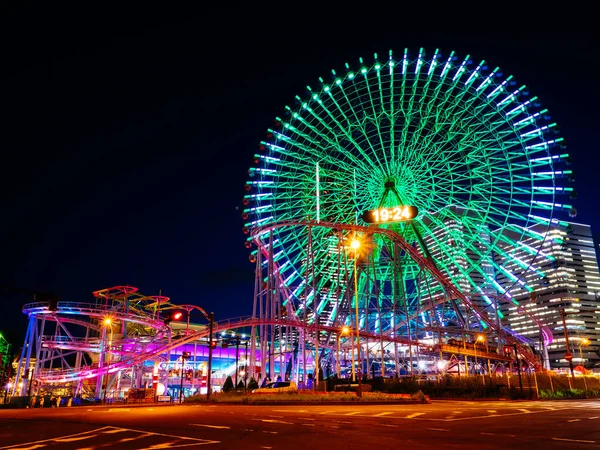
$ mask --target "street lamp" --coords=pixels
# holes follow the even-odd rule
[[[358,287],[357,264],[358,249],[360,248],[360,241],[354,238],[351,242],[351,246],[354,250],[354,279],[355,301],[356,329],[357,362],[362,370],[361,357],[360,337],[359,332],[359,304]],[[360,376],[358,376],[358,388],[357,393],[359,397],[362,396],[361,387],[362,381]],[[356,381],[356,372],[354,368],[354,351],[353,354],[353,362],[352,367],[353,381]]]
[[[587,392],[587,382],[585,376],[585,365],[583,361],[582,352],[582,346],[586,346],[590,345],[590,341],[589,339],[584,337],[580,341],[579,348],[580,358],[581,364],[584,370],[583,376],[585,389]]]
[[[483,342],[485,338],[484,337],[484,336],[480,334],[478,335],[477,336],[476,341],[474,345],[475,355],[475,367],[476,369],[478,364],[477,359],[477,343],[479,342]],[[482,379],[482,383],[484,386],[485,382],[485,379],[483,371],[481,371]]]
[[[113,335],[112,322],[113,324],[112,318],[106,317],[103,321],[104,327],[105,325],[104,333],[106,333],[106,327],[110,328],[110,337],[108,347],[108,352],[105,347],[104,354],[104,361],[106,365],[106,387],[104,393],[104,402],[106,402],[109,386],[109,370],[111,359],[110,354],[110,350],[112,346]],[[104,335],[104,342],[106,338],[106,335]]]
[[[340,331],[337,335],[337,360],[336,358],[337,365],[336,370],[338,378],[342,377],[341,376],[340,372],[341,368],[340,361],[340,335],[345,336],[349,334],[350,330],[351,329],[347,326],[343,326]]]

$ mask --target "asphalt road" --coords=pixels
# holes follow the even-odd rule
[[[473,402],[435,401],[428,405],[256,406],[197,405],[189,406],[92,407],[22,410],[0,410],[0,449],[84,449],[88,450],[104,448],[143,449],[202,447],[218,449],[298,449],[327,448],[332,450],[409,448],[414,449],[497,449],[502,448],[551,449],[600,449],[600,401],[522,402]]]

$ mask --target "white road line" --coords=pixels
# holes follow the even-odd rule
[[[266,446],[261,446],[260,448],[268,449],[272,449],[272,447]]]
[[[40,444],[46,442],[54,441],[61,438],[63,439],[71,437],[84,435],[89,433],[93,437],[94,435],[90,433],[98,432],[105,429],[113,427],[108,426],[102,427],[97,429],[75,434],[63,436],[57,438],[53,438],[28,442],[24,443],[6,446],[0,447],[0,449],[8,449],[17,447],[21,448],[23,446],[27,445]],[[43,445],[41,446],[30,447],[32,448],[39,448],[45,446]]]
[[[488,413],[495,413],[498,411],[494,410],[487,410]]]
[[[428,428],[428,430],[437,431],[451,431],[447,429],[434,428]]]
[[[33,450],[44,447],[47,445],[45,444],[38,444],[28,447],[19,447],[18,450]]]
[[[552,440],[561,441],[573,442],[586,443],[594,443],[597,441],[587,440],[580,440],[572,439],[558,438],[554,438],[553,436]]]
[[[304,418],[300,417],[296,419],[303,420],[314,421],[317,419],[311,418]]]
[[[268,423],[272,423],[287,424],[294,424],[292,423],[278,420],[268,419],[251,419],[255,421],[260,421]]]
[[[209,425],[207,424],[191,424],[189,425],[195,426],[208,428],[219,429],[230,429],[230,427],[228,426]]]
[[[593,420],[591,419],[596,419],[600,418],[597,416],[593,416],[595,417],[590,417],[587,419]]]
[[[581,420],[582,419],[572,419],[570,420],[566,421],[568,422],[577,422]]]
[[[517,409],[520,411],[524,413],[530,413],[530,411],[526,409]]]
[[[405,416],[405,418],[410,419],[426,414],[424,413],[414,413],[412,414],[411,414],[407,416]]]
[[[498,436],[502,436],[515,437],[517,436],[512,434],[508,434],[492,433],[482,432],[479,434],[483,435]]]
[[[278,434],[278,432],[276,431],[262,431],[263,433],[270,434]]]
[[[275,415],[269,415],[267,417],[278,418],[282,418],[285,416]]]
[[[377,417],[393,414],[393,412],[383,412],[381,413],[380,413],[373,415],[373,417]]]
[[[313,424],[308,424],[304,423],[300,425],[312,427],[316,426]]]
[[[329,425],[325,425],[325,428],[332,428],[339,429],[339,427],[337,426]]]
[[[359,414],[361,413],[358,411],[354,411],[356,412],[352,412],[343,414],[343,415],[348,416]]]
[[[398,425],[384,424],[379,424],[380,426],[393,427],[398,427]]]
[[[333,420],[333,422],[337,423],[341,423],[350,424],[353,422],[347,421]]]
[[[107,411],[110,412],[126,411],[130,411],[130,409],[129,408],[111,408]]]

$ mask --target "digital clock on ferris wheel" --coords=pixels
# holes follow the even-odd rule
[[[381,208],[365,211],[362,215],[362,219],[367,223],[373,224],[382,223],[387,223],[408,221],[416,217],[418,213],[418,208],[414,206],[406,205],[393,207]]]

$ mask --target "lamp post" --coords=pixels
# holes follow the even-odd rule
[[[354,281],[355,299],[356,333],[357,361],[357,363],[362,370],[361,357],[360,337],[359,330],[359,306],[358,285],[357,266],[357,262],[358,250],[360,246],[360,241],[355,239],[351,242],[351,246],[354,250]],[[358,375],[358,387],[357,394],[360,398],[362,396],[361,387],[362,382],[360,374],[356,373],[354,369],[354,361],[353,364],[353,377],[355,381],[357,376]]]
[[[248,366],[249,362],[248,357],[248,348],[249,342],[247,339],[245,342],[245,354],[244,373],[244,386],[245,392],[247,389],[247,381],[249,368]]]
[[[109,386],[108,380],[109,376],[110,356],[110,350],[112,346],[113,333],[112,326],[112,320],[110,317],[106,317],[103,322],[105,327],[109,327],[110,331],[110,336],[109,340],[108,351],[107,351],[105,346],[104,355],[104,360],[106,367],[106,386],[104,392],[104,402],[106,402]]]
[[[240,337],[236,335],[235,339],[236,343],[236,361],[235,365],[236,369],[235,374],[235,389],[233,390],[237,390],[238,383],[239,361],[239,353]]]
[[[212,340],[213,332],[214,318],[214,314],[212,311],[209,316],[209,353],[207,377],[207,402],[210,400],[211,390],[212,363],[212,353],[213,345]]]
[[[347,326],[343,326],[340,331],[337,335],[337,345],[336,372],[339,379],[341,376],[340,351],[340,335],[343,336],[348,335],[351,329]]]
[[[571,378],[574,379],[574,370],[572,360],[573,357],[570,351],[569,337],[567,329],[566,322],[565,318],[567,314],[564,309],[561,309],[560,312],[561,317],[563,326],[564,338],[565,336],[566,349],[565,358],[569,363],[570,370],[571,374]]]
[[[212,341],[214,322],[214,313],[207,314],[204,309],[196,305],[180,305],[179,308],[185,309],[188,313],[188,324],[186,327],[186,336],[189,329],[189,323],[191,311],[193,309],[199,310],[205,318],[209,323],[209,358],[208,362],[207,385],[207,402],[210,398],[212,367]],[[196,357],[194,354],[194,358]]]
[[[590,344],[590,340],[587,338],[582,338],[579,345],[579,349],[581,364],[585,372],[585,366],[583,361],[582,352],[582,346],[587,346]],[[585,389],[587,392],[587,382],[585,377],[585,373],[584,371],[583,376]]]
[[[476,339],[476,341],[474,345],[475,353],[475,367],[477,368],[478,363],[477,360],[477,343],[479,342],[483,342],[484,340],[484,336],[480,334],[479,334]],[[482,381],[482,385],[485,385],[485,379],[483,371],[481,371]]]

